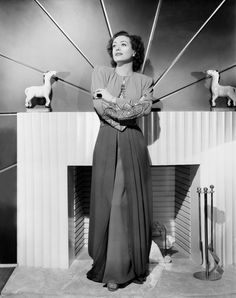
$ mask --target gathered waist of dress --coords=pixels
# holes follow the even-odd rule
[[[110,126],[120,131],[124,131],[127,128],[135,128],[139,129],[139,127],[136,120],[137,119],[125,120],[117,122],[115,120],[114,123],[109,123],[105,121],[102,119],[100,119],[100,126],[101,128],[105,126]]]

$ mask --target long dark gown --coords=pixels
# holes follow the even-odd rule
[[[112,281],[121,284],[128,282],[134,279],[144,281],[147,274],[149,255],[151,243],[152,221],[152,201],[150,171],[149,157],[145,140],[141,131],[136,123],[136,118],[150,113],[152,102],[152,79],[142,74],[134,73],[129,77],[123,78],[116,73],[114,68],[106,67],[95,67],[92,77],[92,93],[98,88],[105,88],[114,96],[119,97],[125,83],[125,96],[120,97],[115,105],[102,100],[94,100],[94,107],[101,121],[101,124],[94,151],[93,160],[90,212],[89,239],[88,246],[89,254],[93,260],[92,269],[87,273],[87,277],[94,281],[106,283]],[[145,100],[139,100],[145,93]]]

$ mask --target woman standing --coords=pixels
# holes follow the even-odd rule
[[[150,113],[152,104],[152,91],[153,79],[137,72],[141,68],[144,57],[144,47],[140,37],[122,31],[115,34],[108,44],[108,51],[112,60],[112,67],[95,67],[92,77],[92,90],[94,107],[100,119],[101,124],[94,151],[93,163],[90,212],[89,241],[88,245],[89,253],[93,260],[92,269],[87,273],[87,277],[93,281],[106,283],[109,291],[114,291],[122,284],[133,282],[141,283],[145,280],[148,273],[148,265],[151,242],[152,222],[152,201],[150,171],[149,158],[146,144],[142,133],[136,122],[137,118]]]

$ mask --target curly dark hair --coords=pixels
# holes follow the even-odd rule
[[[142,40],[140,36],[135,35],[131,35],[129,34],[125,31],[120,31],[116,33],[115,33],[111,39],[109,41],[107,46],[107,50],[111,58],[111,63],[112,67],[116,67],[116,63],[113,58],[112,49],[113,42],[116,37],[121,36],[126,36],[130,38],[132,48],[135,52],[135,56],[133,58],[133,71],[138,71],[140,70],[144,60],[144,45]]]

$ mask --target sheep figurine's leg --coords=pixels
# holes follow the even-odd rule
[[[45,106],[45,107],[49,108],[50,106],[50,100],[49,96],[45,96],[46,101]]]
[[[232,100],[230,96],[227,96],[228,101],[227,102],[227,106],[230,107],[231,103]]]
[[[227,105],[230,106],[231,104],[231,102],[233,102],[233,106],[236,106],[235,104],[236,102],[236,88],[229,86],[227,88],[227,92],[225,92],[226,96],[228,100]]]
[[[25,100],[25,107],[27,108],[31,108],[32,106],[32,102],[31,104],[32,97],[27,96]]]
[[[233,102],[234,107],[236,107],[236,88],[233,87],[231,90],[232,90],[230,95],[231,99]]]
[[[211,103],[214,108],[216,106],[216,102],[215,102],[218,97],[216,94],[212,94]]]

